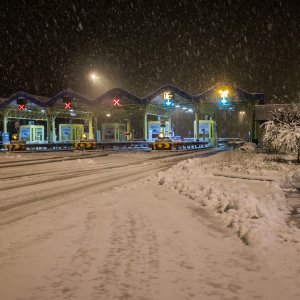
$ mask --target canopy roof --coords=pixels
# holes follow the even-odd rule
[[[254,101],[261,104],[263,101],[263,93],[251,93],[227,83],[220,83],[198,95],[193,95],[177,87],[168,84],[163,86],[146,96],[141,98],[121,88],[115,88],[110,90],[93,100],[87,98],[72,90],[64,90],[52,97],[44,97],[32,95],[21,91],[14,94],[7,98],[0,98],[0,108],[4,108],[17,99],[23,98],[42,107],[51,106],[62,99],[69,97],[86,105],[93,106],[104,103],[106,99],[116,97],[123,97],[137,104],[147,104],[151,103],[155,104],[164,92],[170,92],[176,96],[182,104],[193,105],[199,102],[207,101],[213,94],[216,89],[226,86],[233,90],[237,98],[249,101]]]

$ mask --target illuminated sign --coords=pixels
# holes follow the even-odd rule
[[[71,109],[71,102],[65,102],[64,104],[64,108],[67,109]]]
[[[227,90],[219,90],[219,93],[222,98],[227,98],[229,94],[229,91]]]
[[[120,98],[113,98],[113,106],[121,106],[120,100],[121,102]]]
[[[164,92],[163,95],[163,99],[165,100],[169,99],[169,100],[173,98],[173,96],[171,92]]]
[[[24,111],[26,107],[26,100],[24,99],[17,99],[18,109],[20,111]]]
[[[221,98],[219,100],[219,105],[224,107],[224,106],[228,107],[230,104],[229,97],[228,99],[229,94],[229,90],[228,89],[222,90],[221,89],[218,91],[218,95],[219,94]]]
[[[18,110],[22,111],[25,110],[25,104],[19,104],[18,106]]]
[[[71,108],[71,100],[68,96],[67,98],[64,98],[63,101],[64,105],[64,109],[70,110]]]
[[[165,92],[163,93],[164,105],[167,107],[172,107],[174,104],[172,98],[173,100],[173,94],[170,92]]]

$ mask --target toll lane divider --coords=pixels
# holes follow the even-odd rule
[[[18,142],[17,141],[9,144],[0,144],[0,149],[3,151],[64,151],[82,150],[109,149],[124,149],[131,148],[135,149],[144,148],[155,150],[171,150],[190,149],[194,149],[206,147],[209,147],[209,142],[202,141],[188,142],[159,142],[137,141],[115,142],[94,142],[90,141],[84,142],[73,142],[43,143],[33,143],[27,144],[22,141]]]

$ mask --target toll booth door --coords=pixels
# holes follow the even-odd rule
[[[64,142],[68,142],[68,141],[72,140],[72,135],[71,126],[61,126],[60,131],[61,129],[61,141]]]
[[[19,139],[22,140],[27,141],[25,142],[30,142],[31,138],[30,133],[30,127],[22,127],[21,125],[20,130],[20,135]]]
[[[79,126],[81,125],[75,125],[73,128],[73,140],[80,141],[82,137],[83,133],[83,125]]]
[[[33,142],[43,142],[44,140],[44,127],[37,127],[33,128]]]

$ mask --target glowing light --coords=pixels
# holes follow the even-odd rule
[[[164,92],[163,95],[163,99],[165,100],[169,100],[173,98],[173,96],[171,92]]]
[[[25,110],[25,104],[19,104],[18,106],[18,110],[23,111]]]
[[[99,76],[95,73],[91,73],[90,75],[90,79],[93,81],[94,85],[99,78]]]
[[[164,134],[165,133],[161,132],[158,134],[158,137],[162,139],[163,137],[164,139]]]
[[[17,140],[18,138],[18,134],[13,134],[12,137],[13,140]]]
[[[23,98],[18,98],[17,101],[18,109],[19,111],[23,111],[26,110],[26,100]]]
[[[219,90],[218,92],[222,98],[227,98],[229,94],[229,90]]]
[[[85,133],[82,134],[82,139],[87,139],[87,134]]]
[[[65,102],[64,104],[64,108],[67,109],[71,109],[71,102]]]
[[[218,92],[219,95],[220,93],[221,99],[220,98],[219,103],[221,106],[225,106],[229,105],[228,94],[229,96],[229,91],[228,89],[222,90],[224,89],[220,89]]]
[[[221,101],[222,104],[226,104],[227,103],[227,99],[223,97],[220,101]]]
[[[113,105],[116,106],[121,106],[120,99],[121,98],[114,98],[113,101]]]
[[[107,113],[106,116],[109,117],[112,115],[109,113]]]

